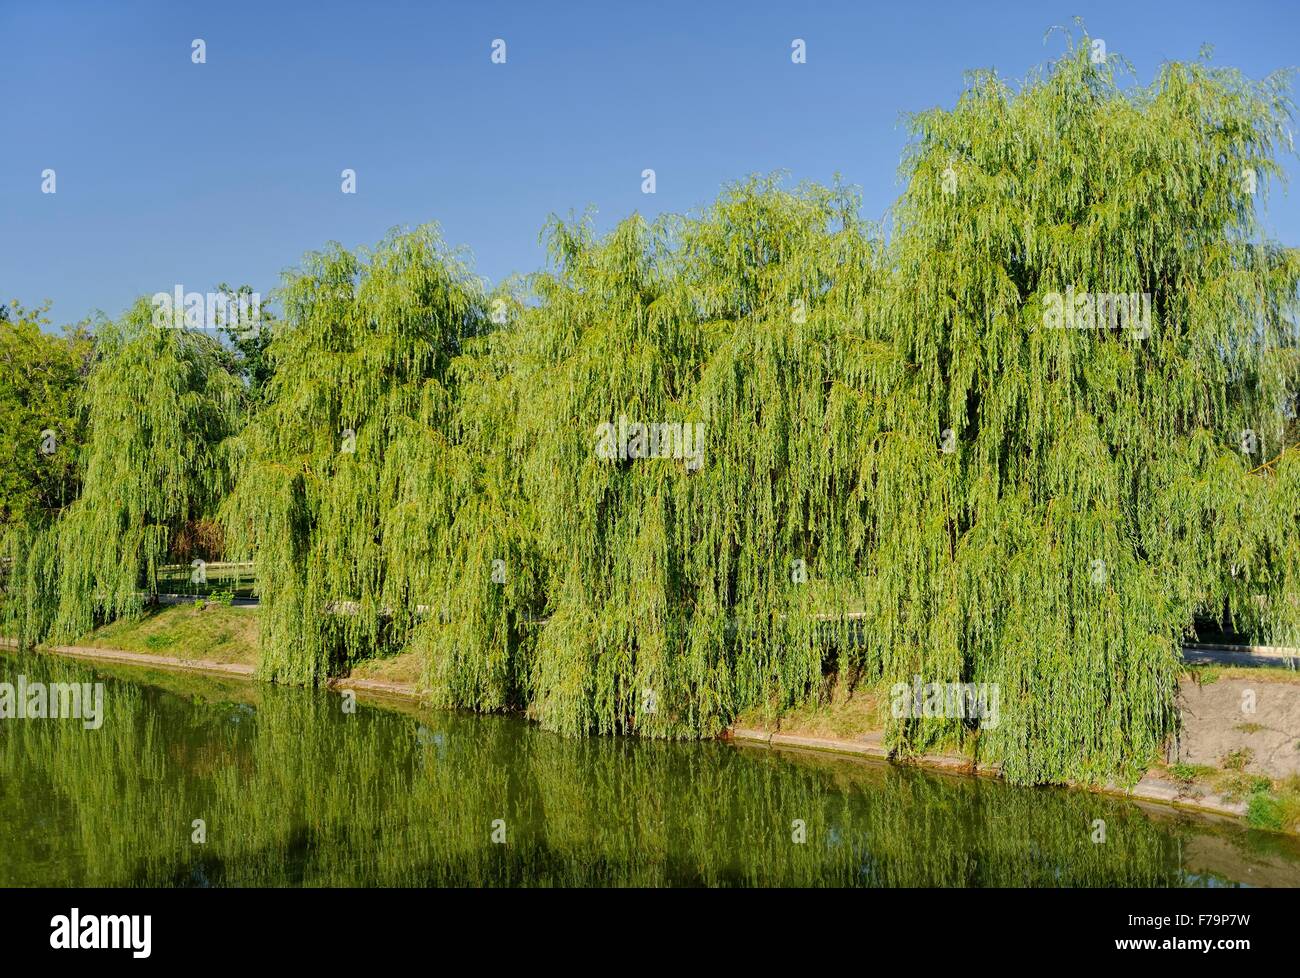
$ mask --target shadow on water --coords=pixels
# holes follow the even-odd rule
[[[0,681],[104,681],[105,723],[93,732],[74,720],[0,720],[0,831],[0,885],[275,886],[1188,886],[1300,884],[1300,841],[1077,790],[1013,788],[1000,783],[826,756],[794,755],[715,743],[661,743],[622,738],[565,739],[520,720],[361,704],[349,715],[340,695],[125,668],[97,669],[47,657],[2,655]],[[194,842],[199,819],[207,841]],[[1105,843],[1093,842],[1104,822]]]

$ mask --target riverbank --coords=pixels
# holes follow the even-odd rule
[[[184,603],[170,603],[147,610],[139,619],[114,621],[79,637],[72,644],[43,647],[46,651],[83,658],[161,666],[248,677],[254,676],[259,661],[260,622],[257,605],[224,604],[218,601],[191,600]],[[382,692],[418,697],[419,665],[414,653],[360,662],[349,675],[334,681]],[[0,638],[0,643],[13,647],[13,638]]]
[[[1165,758],[1156,761],[1132,789],[1113,784],[1095,791],[1245,820],[1256,827],[1300,834],[1300,672],[1278,667],[1191,665],[1179,691],[1184,731]],[[188,670],[248,679],[254,678],[258,659],[258,617],[255,609],[210,602],[155,608],[135,622],[114,622],[82,637],[74,644],[42,647],[42,651],[82,659],[152,668]],[[1001,776],[998,764],[980,763],[967,754],[940,752],[907,757],[892,756],[883,739],[885,698],[871,689],[843,691],[831,680],[826,693],[803,707],[782,711],[755,710],[741,716],[722,738],[741,746],[835,754],[993,778]],[[416,701],[422,698],[417,658],[409,653],[361,663],[347,675],[330,680],[329,687]],[[1247,694],[1260,705],[1251,723],[1232,723],[1231,707]],[[13,639],[3,638],[0,645],[15,647]],[[1262,740],[1268,751],[1260,751],[1253,743]],[[1261,763],[1273,766],[1264,774],[1259,770]]]
[[[1177,701],[1181,722],[1179,734],[1162,757],[1154,758],[1141,779],[1131,788],[1113,784],[1100,788],[1072,784],[1075,788],[1124,795],[1183,808],[1244,819],[1254,827],[1300,834],[1300,671],[1274,666],[1227,666],[1216,664],[1190,664],[1180,682]],[[999,764],[980,761],[974,751],[947,750],[908,756],[897,756],[885,743],[884,730],[890,706],[888,691],[864,686],[847,688],[830,676],[821,694],[802,706],[780,710],[757,708],[739,716],[729,735],[738,742],[781,750],[822,751],[988,777],[1000,777]]]
[[[883,745],[882,731],[872,731],[854,739],[814,737],[743,727],[731,727],[727,738],[744,745],[762,745],[775,750],[814,751],[857,756],[883,762],[913,764],[920,767],[994,778],[1001,777],[996,764],[978,764],[959,754],[927,754],[901,759],[893,757]],[[1111,785],[1095,790],[1106,794],[1129,797],[1212,814],[1248,819],[1249,807],[1247,802],[1212,792],[1192,783],[1181,783],[1164,777],[1161,769],[1153,768],[1132,788]],[[1292,822],[1286,831],[1296,832],[1300,827]],[[1077,790],[1083,786],[1070,785]]]

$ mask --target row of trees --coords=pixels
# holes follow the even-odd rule
[[[1275,642],[1300,643],[1300,450],[1287,447],[1298,377],[1296,304],[1300,254],[1266,241],[1255,219],[1292,114],[1283,78],[1254,82],[1205,62],[1167,64],[1150,86],[1121,85],[1112,63],[1093,63],[1086,41],[1017,89],[978,73],[955,108],[917,115],[903,173],[907,187],[886,234],[863,223],[852,191],[751,178],[694,217],[630,218],[602,238],[587,220],[548,225],[549,270],[488,292],[432,227],[392,234],[373,249],[315,252],[285,279],[268,347],[257,347],[256,390],[215,340],[150,324],[147,304],[98,332],[84,402],[85,446],[56,519],[12,520],[10,606],[29,641],[76,634],[97,620],[134,612],[181,526],[201,516],[221,519],[229,556],[255,559],[263,608],[263,676],[281,682],[316,683],[366,656],[417,649],[436,702],[482,710],[525,709],[554,730],[707,737],[752,705],[792,706],[815,694],[829,668],[863,682],[998,682],[1002,722],[984,730],[963,718],[905,717],[890,722],[890,743],[904,752],[967,736],[1015,782],[1135,778],[1171,730],[1180,645],[1199,619],[1223,620]],[[596,451],[602,425],[636,439],[639,424],[701,426],[702,466],[672,453]],[[1059,328],[1062,295],[1089,308],[1132,299],[1144,328]]]

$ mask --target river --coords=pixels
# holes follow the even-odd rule
[[[97,730],[76,719],[0,719],[0,886],[1129,886],[1300,885],[1300,841],[1224,821],[1076,790],[1015,788],[998,782],[838,757],[711,742],[650,742],[627,738],[564,739],[516,717],[436,712],[397,700],[351,700],[337,693],[283,688],[203,675],[84,664],[45,656],[2,653],[0,683],[103,683],[103,719]]]

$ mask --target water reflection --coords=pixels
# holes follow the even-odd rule
[[[97,732],[66,721],[0,721],[0,885],[490,886],[546,885],[873,886],[1183,886],[1300,883],[1300,845],[1295,840],[1080,792],[1011,788],[999,783],[813,755],[794,755],[715,743],[655,743],[624,739],[564,739],[514,718],[450,714],[362,702],[350,716],[337,695],[114,667],[108,671],[44,657],[0,655],[0,678],[106,682],[105,723]],[[1095,820],[1105,820],[1106,843],[1092,842]],[[194,843],[195,820],[202,820],[207,842]]]

